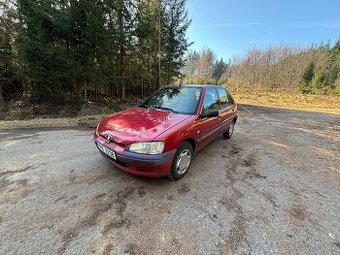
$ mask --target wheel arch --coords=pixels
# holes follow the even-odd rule
[[[191,138],[188,138],[183,141],[184,142],[189,142],[193,148],[193,151],[195,154],[196,150],[196,143],[195,139]]]

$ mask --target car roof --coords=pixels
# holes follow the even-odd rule
[[[196,87],[200,88],[209,87],[220,87],[223,85],[219,85],[203,84],[204,85],[198,84],[184,84],[179,86],[177,85],[172,85],[164,86],[165,88],[169,87],[167,88],[178,87]]]

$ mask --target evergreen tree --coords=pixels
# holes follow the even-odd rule
[[[315,69],[315,64],[312,62],[311,62],[306,69],[303,74],[301,78],[300,85],[300,89],[303,93],[307,94],[311,92],[312,91],[312,87],[311,83],[314,77]]]
[[[5,110],[5,102],[3,94],[5,90],[13,90],[13,86],[16,92],[21,91],[21,86],[16,86],[19,85],[15,81],[17,78],[17,56],[15,52],[15,45],[14,47],[15,38],[19,30],[18,24],[16,22],[17,17],[13,3],[9,1],[0,2],[0,111]]]
[[[18,40],[20,45],[19,52],[24,62],[24,72],[30,79],[32,86],[32,97],[34,101],[43,102],[60,98],[60,90],[64,83],[66,83],[70,76],[70,71],[72,67],[68,52],[67,42],[57,40],[63,35],[68,33],[64,18],[66,10],[62,8],[57,8],[52,1],[40,1],[18,0],[18,11],[20,20],[22,24],[23,30]]]
[[[186,31],[190,23],[185,6],[186,0],[59,0],[17,0],[18,12],[22,30],[18,38],[19,48],[19,54],[23,64],[22,74],[28,77],[31,85],[32,100],[39,102],[50,102],[57,103],[71,101],[79,102],[88,100],[88,94],[100,94],[125,97],[126,94],[141,94],[153,92],[159,83],[170,83],[180,72],[183,65],[183,57],[189,45],[185,36]]]
[[[135,33],[138,40],[135,46],[136,53],[131,61],[136,64],[131,68],[134,68],[133,73],[135,73],[135,78],[140,87],[141,94],[143,97],[145,92],[151,92],[157,83],[158,69],[158,58],[160,57],[158,53],[158,37],[156,36],[159,32],[158,24],[157,21],[159,13],[159,9],[158,0],[139,0],[137,7],[137,20],[136,29]]]
[[[214,64],[212,77],[217,85],[219,82],[225,71],[227,67],[227,64],[223,61],[222,57],[220,60],[216,60],[215,64]]]
[[[319,67],[316,71],[310,84],[311,88],[311,89],[310,93],[315,94],[327,94],[328,89],[328,85],[325,72],[320,68]]]
[[[186,57],[185,64],[183,71],[186,76],[191,77],[195,75],[197,75],[197,63],[200,57],[199,53],[196,51],[190,51]]]
[[[163,55],[162,64],[163,68],[163,72],[165,76],[164,82],[167,84],[172,82],[174,77],[178,77],[182,68],[184,65],[184,59],[183,57],[191,43],[189,43],[186,37],[186,32],[190,25],[191,21],[188,17],[188,14],[186,8],[186,0],[164,0],[163,5],[163,19],[164,27],[162,31],[162,36],[163,40],[162,43]]]
[[[328,54],[328,62],[327,79],[329,83],[330,85],[331,83],[332,88],[335,88],[337,79],[340,79],[340,38],[334,45],[334,46],[329,49]]]

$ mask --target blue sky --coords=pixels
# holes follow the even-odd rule
[[[238,54],[242,54],[251,47],[265,47],[269,45],[278,45],[287,44],[299,46],[308,46],[314,43],[327,42],[333,42],[340,37],[340,0],[227,0],[188,0],[187,4],[189,16],[192,20],[192,24],[188,31],[188,38],[195,43],[191,48],[198,50],[205,46],[211,48],[219,57],[223,57],[226,60]]]

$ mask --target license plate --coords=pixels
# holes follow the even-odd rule
[[[97,142],[96,141],[97,148],[105,154],[112,158],[112,159],[117,160],[116,153],[113,151],[109,149]]]

